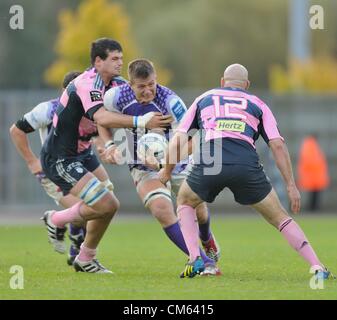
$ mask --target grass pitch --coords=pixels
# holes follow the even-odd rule
[[[308,266],[288,245],[280,234],[261,219],[248,217],[226,218],[213,217],[212,228],[222,249],[222,255],[219,265],[223,273],[221,277],[196,277],[192,279],[180,279],[179,274],[182,270],[187,258],[172,245],[156,221],[150,218],[129,220],[118,217],[111,225],[100,246],[98,257],[101,263],[114,271],[114,275],[102,275],[75,273],[73,269],[66,265],[66,256],[55,253],[47,242],[46,230],[42,224],[37,226],[0,226],[0,299],[163,299],[279,299],[337,299],[337,280],[324,281],[324,289],[312,290],[309,283],[311,276]],[[337,244],[336,239],[337,217],[306,217],[296,219],[303,228],[320,258],[333,272],[337,272]],[[12,276],[9,269],[14,265],[22,266],[24,273],[24,289],[10,289],[10,280]]]

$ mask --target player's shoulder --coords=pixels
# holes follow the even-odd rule
[[[42,127],[46,126],[51,122],[54,115],[59,102],[58,98],[54,99],[42,102],[37,105],[29,112],[24,115],[24,117],[31,125],[34,129],[42,128]]]
[[[218,89],[211,89],[206,91],[200,95],[196,97],[193,104],[196,104],[200,106],[206,106],[213,103],[213,99],[212,97],[216,94],[216,90]]]
[[[176,99],[180,99],[176,93],[172,90],[164,86],[157,84],[156,95],[154,101],[156,104],[164,106],[170,103],[171,100]]]
[[[180,121],[187,110],[187,109],[182,99],[172,90],[166,87],[161,85],[157,85],[157,88],[156,97],[154,101],[162,110],[168,110],[174,117],[176,121]]]
[[[35,113],[36,114],[48,114],[53,112],[54,113],[57,107],[59,102],[59,98],[55,98],[53,99],[41,102],[34,107],[31,111]]]
[[[157,85],[157,97],[168,97],[173,95],[177,96],[177,94],[171,89],[165,86],[158,84]]]
[[[95,69],[96,68],[88,68],[77,77],[74,80],[75,83],[79,83],[81,82],[95,79],[98,73],[97,72]]]
[[[52,119],[54,115],[59,104],[59,98],[54,98],[56,99],[52,99],[48,101],[47,102],[48,105],[47,110],[47,117],[50,119]]]
[[[104,96],[104,105],[108,110],[112,109],[116,109],[121,110],[135,99],[135,95],[132,89],[128,83],[124,83],[124,84],[110,88],[111,89],[107,90]]]
[[[248,99],[250,103],[252,103],[258,107],[258,108],[264,110],[262,109],[268,108],[269,110],[269,107],[267,103],[262,99],[256,95],[248,92],[246,93],[249,95],[247,101]]]
[[[86,90],[101,90],[104,88],[104,84],[102,79],[99,74],[95,68],[88,68],[73,81],[73,83],[78,91],[83,89]]]
[[[114,77],[111,81],[111,87],[115,87],[123,85],[128,83],[128,81],[124,78],[121,76],[118,76]]]

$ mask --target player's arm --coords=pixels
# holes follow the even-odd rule
[[[278,129],[276,120],[268,106],[264,105],[262,111],[263,109],[262,121],[261,134],[266,143],[268,144],[271,149],[275,162],[285,182],[292,212],[295,213],[299,213],[301,203],[300,198],[300,194],[296,186],[295,181],[293,174],[292,166],[289,153],[283,138],[280,134]]]
[[[182,160],[187,158],[189,154],[189,137],[187,133],[177,131],[171,139],[169,143],[168,149],[166,154],[165,165],[165,171],[167,174],[171,174],[177,163],[178,163]]]
[[[195,101],[185,114],[178,127],[175,134],[171,139],[168,146],[168,151],[166,154],[165,164],[164,168],[160,171],[159,175],[160,181],[164,184],[170,180],[172,172],[176,164],[182,160],[182,159],[186,158],[191,150],[192,142],[189,142],[189,131],[194,128],[198,128],[197,121],[197,101]]]
[[[151,129],[169,126],[172,121],[172,117],[168,115],[164,116],[160,113],[148,113],[143,116],[130,116],[115,112],[114,111],[116,108],[116,96],[118,93],[118,86],[107,91],[104,96],[104,100],[93,108],[93,120],[99,125],[106,128],[146,128]],[[103,104],[105,108],[102,108]]]
[[[274,159],[277,166],[281,173],[286,185],[288,195],[290,200],[291,208],[292,212],[299,213],[300,209],[300,194],[296,186],[294,177],[292,167],[290,156],[286,144],[280,139],[274,139],[269,141],[269,145],[273,154]]]
[[[96,147],[99,154],[100,159],[105,163],[114,164],[118,163],[121,159],[121,154],[118,149],[118,148],[115,144],[113,138],[113,133],[111,129],[105,128],[99,125],[97,127],[99,135],[99,139],[102,141],[100,146]]]
[[[181,122],[183,118],[187,112],[187,108],[185,104],[182,99],[178,96],[176,95],[172,95],[168,100],[167,107],[173,118],[174,119],[171,125],[173,130],[175,131]],[[187,156],[193,153],[193,146],[192,139],[189,139],[188,144],[188,154],[186,157],[187,159]],[[183,156],[181,159],[185,159]]]
[[[108,111],[102,106],[95,112],[93,116],[93,120],[99,125],[106,128],[146,128],[151,129],[165,127],[169,126],[172,121],[172,117],[169,115],[164,116],[160,113],[154,112],[148,113],[143,116],[133,116],[123,115],[116,112],[112,112]]]
[[[48,102],[42,102],[36,106],[29,112],[25,114],[23,118],[17,121],[10,129],[10,134],[13,142],[22,158],[24,159],[31,173],[36,174],[42,172],[41,164],[39,160],[36,156],[31,149],[27,135],[28,134],[38,129],[46,127],[51,121],[48,116],[49,105]]]
[[[101,125],[97,125],[98,134],[100,139],[102,140],[102,144],[106,147],[107,147],[114,144],[112,130],[109,128],[102,127]]]
[[[41,165],[39,160],[36,156],[31,149],[27,135],[29,133],[35,131],[24,118],[16,122],[16,124],[11,125],[10,131],[10,135],[13,142],[18,152],[25,161],[31,173],[35,174],[42,171]]]
[[[42,172],[40,161],[36,156],[31,149],[27,135],[28,134],[38,129],[44,128],[49,124],[50,120],[47,115],[49,106],[47,102],[44,102],[39,104],[29,112],[25,114],[23,118],[17,121],[10,129],[10,134],[13,142],[16,148],[21,156],[25,161],[31,173],[35,175]]]
[[[15,146],[21,156],[25,161],[31,173],[35,175],[41,185],[45,190],[48,195],[57,201],[64,195],[59,191],[57,186],[48,179],[43,172],[40,161],[33,152],[30,147],[29,141],[27,135],[29,133],[35,131],[35,130],[24,117],[22,119],[13,124],[10,129],[10,135]]]

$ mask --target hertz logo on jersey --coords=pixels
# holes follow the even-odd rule
[[[216,126],[215,130],[220,131],[225,131],[244,132],[245,130],[246,125],[244,122],[237,120],[227,120],[224,119],[220,120],[216,120]]]

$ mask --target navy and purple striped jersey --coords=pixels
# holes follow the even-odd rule
[[[151,112],[159,112],[165,115],[172,115],[175,121],[165,131],[166,138],[169,140],[170,129],[175,128],[182,119],[187,110],[185,105],[181,98],[176,95],[173,91],[161,85],[157,85],[156,90],[156,95],[153,101],[147,104],[142,104],[137,101],[134,92],[129,84],[126,84],[109,89],[109,93],[112,97],[112,106],[109,110],[132,116],[141,116]],[[148,171],[152,170],[139,163],[141,163],[137,158],[137,143],[141,136],[149,131],[146,129],[135,128],[133,129],[126,129],[128,142],[128,149],[130,157],[128,161],[130,169],[135,168]],[[174,173],[181,172],[186,166],[189,160],[184,160],[176,166]]]

